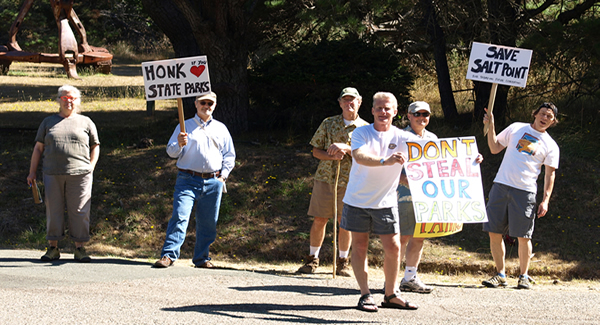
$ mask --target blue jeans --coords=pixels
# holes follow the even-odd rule
[[[165,242],[160,256],[167,256],[174,261],[180,257],[180,249],[185,239],[187,227],[194,203],[196,203],[196,239],[194,251],[193,262],[197,266],[201,265],[210,260],[209,253],[209,246],[213,243],[216,238],[216,228],[223,187],[224,183],[216,178],[206,179],[179,171],[177,178],[174,195],[173,213],[168,225]]]

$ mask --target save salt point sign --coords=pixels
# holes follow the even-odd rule
[[[525,87],[532,54],[531,50],[488,44],[473,42],[470,56],[468,69],[466,78],[471,80],[513,86]]]
[[[186,97],[195,97],[210,92],[211,88],[206,56],[197,56],[178,59],[144,62],[142,64],[142,70],[144,81],[146,100],[151,101],[163,99],[172,99]]]

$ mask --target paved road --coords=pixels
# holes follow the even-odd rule
[[[382,309],[377,313],[360,312],[354,308],[359,297],[354,278],[333,278],[323,275],[303,276],[281,273],[244,271],[231,269],[208,270],[191,268],[186,261],[178,261],[175,266],[167,269],[153,269],[150,262],[124,259],[95,257],[91,264],[74,263],[71,254],[63,254],[59,261],[48,263],[39,261],[42,251],[0,250],[0,324],[28,324],[275,324],[321,323],[340,324],[366,323],[415,324],[599,324],[600,317],[600,285],[593,283],[587,286],[579,284],[539,285],[533,290],[489,289],[471,285],[458,285],[437,282],[434,293],[427,295],[408,293],[403,296],[422,307],[416,311],[405,311]],[[383,285],[380,278],[371,283],[372,288],[379,288]],[[381,301],[383,296],[380,290],[374,290],[376,300]]]

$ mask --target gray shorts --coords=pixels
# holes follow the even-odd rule
[[[416,224],[414,209],[412,201],[402,201],[398,203],[398,210],[400,229],[400,234],[403,236],[410,235],[414,235]]]
[[[508,233],[510,237],[531,238],[533,233],[536,213],[535,209],[536,205],[536,193],[521,190],[502,184],[494,183],[489,194],[489,199],[486,208],[488,218],[488,222],[483,224],[483,231],[502,234]]]
[[[396,208],[368,209],[354,207],[344,204],[342,215],[342,219],[340,223],[340,227],[348,231],[366,233],[371,231],[375,234],[382,235],[394,234],[399,233],[399,228],[398,213]]]

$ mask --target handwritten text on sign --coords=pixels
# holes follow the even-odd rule
[[[206,56],[198,56],[178,59],[144,62],[142,64],[142,70],[144,81],[146,100],[171,99],[177,98],[198,96],[207,93],[211,91],[209,75]]]
[[[525,87],[526,85],[531,58],[533,54],[531,50],[488,44],[473,42],[470,56],[468,69],[466,78],[471,80],[484,82],[501,84],[509,86],[514,86]]]
[[[487,222],[487,217],[479,163],[474,162],[478,154],[476,141],[474,137],[465,137],[463,138],[450,138],[412,142],[407,142],[409,154],[406,170],[415,212],[416,223],[476,223]]]

